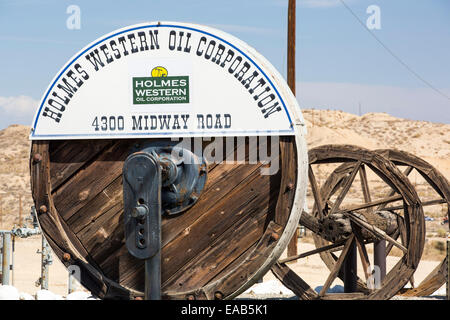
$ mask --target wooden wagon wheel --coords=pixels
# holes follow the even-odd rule
[[[393,296],[403,287],[415,270],[422,254],[424,242],[424,218],[420,201],[413,187],[405,176],[389,161],[380,155],[365,149],[353,146],[328,145],[309,150],[310,167],[309,174],[311,188],[315,201],[312,214],[303,212],[299,222],[314,232],[317,249],[279,261],[272,269],[276,276],[301,299],[387,299]],[[356,256],[356,243],[365,273],[366,280],[371,278],[367,268],[370,264],[366,248],[367,244],[380,239],[388,240],[389,245],[386,249],[387,255],[395,245],[404,253],[397,263],[388,273],[378,288],[368,288],[364,281],[358,279],[356,293],[344,294],[326,294],[336,277],[343,279],[342,265],[349,254]],[[310,286],[287,266],[286,262],[305,257],[316,253],[320,254],[322,259],[331,271],[319,293],[315,292]],[[372,199],[367,177],[368,169],[391,188],[397,192],[393,195],[385,196],[379,199]],[[312,165],[325,163],[343,163],[328,178],[324,185],[319,189]],[[386,203],[394,203],[400,200],[404,206],[403,216],[371,214],[372,209]],[[355,182],[358,174],[365,197],[362,204],[347,204],[342,208],[349,191]],[[398,224],[404,224],[403,232],[406,240],[404,245],[393,239]],[[342,251],[338,257],[332,252]]]
[[[435,192],[433,199],[426,199],[425,196],[421,196],[422,204],[423,207],[439,205],[446,207],[446,213],[450,218],[450,184],[443,174],[427,162],[408,152],[397,150],[388,149],[386,150],[375,150],[398,166],[406,167],[404,174],[408,176],[415,170],[422,176],[427,183]],[[447,257],[416,287],[409,289],[401,295],[408,296],[426,296],[431,294],[440,288],[445,283],[448,271],[447,266]],[[398,207],[386,207],[385,210],[398,210]]]

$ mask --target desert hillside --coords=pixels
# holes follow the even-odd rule
[[[303,110],[308,129],[307,143],[310,148],[318,145],[334,143],[359,145],[370,149],[385,148],[396,148],[411,152],[435,165],[449,180],[450,176],[450,125],[420,121],[414,121],[396,118],[384,113],[371,113],[359,116],[339,111],[319,110]],[[28,139],[29,127],[20,125],[13,125],[0,131],[0,202],[1,208],[0,229],[10,229],[14,224],[18,224],[19,212],[21,203],[23,216],[28,215],[32,201],[30,191],[29,164],[29,155],[30,143]]]

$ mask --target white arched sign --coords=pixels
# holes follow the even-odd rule
[[[271,64],[252,48],[233,36],[212,28],[191,24],[168,22],[156,22],[130,26],[111,33],[91,43],[74,56],[59,72],[44,94],[34,118],[30,138],[34,140],[65,139],[134,138],[184,136],[295,135],[295,126],[303,123],[297,102],[284,80]]]

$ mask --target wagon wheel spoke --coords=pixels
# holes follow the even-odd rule
[[[368,203],[357,205],[344,209],[338,211],[335,213],[342,213],[355,211],[369,208],[377,206],[381,204],[386,204],[394,202],[403,199],[402,195],[395,195],[388,197],[378,200],[372,201]]]
[[[324,210],[323,212],[324,207],[323,205],[319,187],[313,171],[311,165],[309,165],[308,173],[309,181],[311,185],[312,192],[314,197],[315,203],[317,207],[319,219],[323,219]]]
[[[335,251],[342,250],[343,246],[344,245],[346,241],[344,240],[335,243],[306,252],[298,255],[285,258],[286,259],[279,260],[279,263],[285,263],[304,258],[314,254],[317,254],[326,251]],[[331,250],[334,249],[336,250]]]
[[[344,181],[343,187],[341,192],[337,198],[330,211],[330,215],[336,212],[344,199],[350,188],[355,178],[356,174],[357,174],[362,163],[361,161],[358,161],[353,169],[351,173]]]
[[[408,177],[414,168],[412,166],[408,166],[403,173],[406,177]],[[378,211],[383,210],[387,204],[382,204],[375,210]],[[390,197],[397,193],[395,190],[391,190],[389,194],[388,193],[388,197]]]
[[[343,263],[355,238],[356,237],[352,234],[347,240],[341,253],[333,269],[329,275],[324,285],[319,293],[319,296],[323,297],[337,276],[339,272],[341,269]]]
[[[442,199],[434,199],[436,200],[431,200],[423,202],[422,203],[422,207],[430,206],[439,204],[443,204],[446,203],[446,200]],[[404,209],[404,206],[402,205],[398,205],[400,206],[395,206],[383,208],[386,210],[389,211],[395,210],[399,210]]]
[[[358,249],[366,281],[367,280],[368,280],[370,276],[370,263],[367,251],[364,242],[363,236],[360,227],[354,223],[352,223],[352,229],[354,232],[356,238],[356,242]]]
[[[363,193],[363,195],[365,203],[369,203],[371,202],[371,198],[370,191],[368,184],[367,173],[365,167],[365,165],[361,165],[359,172],[360,174],[361,185]]]
[[[386,247],[386,256],[388,256],[394,245],[392,244],[394,243],[389,242]],[[397,240],[400,234],[400,232],[397,228],[396,230],[392,236],[393,239],[396,240]]]

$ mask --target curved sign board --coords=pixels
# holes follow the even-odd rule
[[[34,118],[30,138],[34,140],[63,139],[130,138],[139,137],[271,135],[294,135],[294,126],[303,121],[295,110],[299,110],[297,102],[284,80],[270,63],[253,49],[238,39],[226,33],[207,27],[189,24],[169,22],[156,22],[127,27],[111,33],[95,41],[76,54],[61,70],[54,79],[45,93]]]

